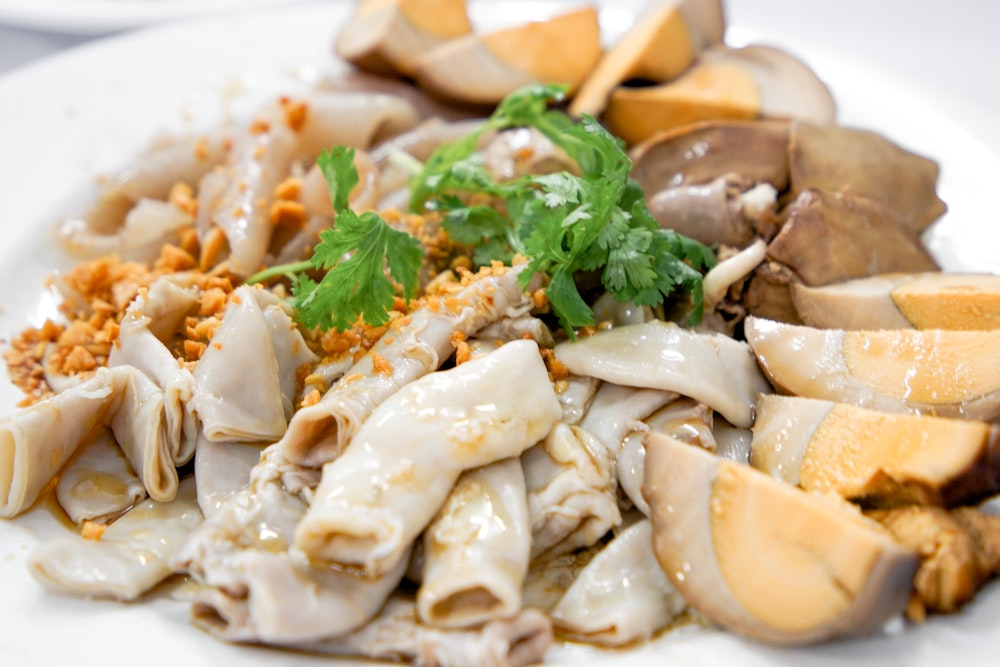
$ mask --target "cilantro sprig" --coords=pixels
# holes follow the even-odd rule
[[[406,300],[416,296],[419,270],[424,252],[418,240],[407,233],[393,229],[375,212],[355,213],[348,205],[349,194],[359,178],[354,165],[354,149],[337,147],[320,154],[317,164],[325,178],[336,214],[335,225],[320,232],[320,240],[309,260],[273,267],[250,277],[247,282],[259,282],[280,276],[291,278],[293,302],[299,322],[307,327],[347,329],[360,317],[369,325],[378,326],[386,323],[397,292],[394,282],[399,284]],[[311,277],[310,272],[325,272],[318,281]]]
[[[654,307],[679,291],[691,298],[691,323],[701,319],[703,304],[701,271],[714,265],[714,254],[702,244],[669,230],[661,229],[647,208],[641,188],[628,177],[633,166],[621,143],[589,115],[577,122],[549,106],[565,99],[566,86],[533,84],[506,98],[480,129],[435,151],[412,182],[410,210],[436,209],[444,215],[444,228],[454,240],[474,247],[474,261],[482,265],[494,260],[508,262],[515,253],[528,257],[529,267],[520,277],[524,285],[538,272],[549,276],[547,295],[553,311],[570,336],[574,328],[594,324],[593,312],[580,293],[575,277],[582,272],[599,272],[603,286],[618,299]],[[577,164],[579,175],[567,172],[527,176],[501,183],[494,180],[475,151],[483,133],[515,126],[535,127]],[[463,203],[476,193],[502,200],[507,214],[491,207]]]
[[[594,314],[578,288],[577,277],[584,273],[598,273],[604,288],[620,300],[654,307],[679,292],[691,299],[691,323],[700,319],[703,310],[702,271],[714,265],[714,254],[706,246],[669,230],[661,229],[647,208],[642,190],[629,176],[632,166],[621,142],[588,115],[578,122],[550,106],[565,99],[566,86],[533,84],[507,97],[477,130],[436,150],[411,181],[411,211],[440,210],[445,229],[454,241],[472,248],[474,262],[482,266],[494,261],[510,263],[517,254],[527,258],[528,266],[518,277],[524,287],[535,274],[548,275],[547,296],[554,314],[571,337],[575,328],[594,324]],[[323,153],[317,162],[327,182],[336,215],[335,227],[324,230],[310,260],[270,268],[250,278],[249,283],[286,275],[292,282],[293,299],[299,321],[309,327],[346,329],[360,317],[371,326],[385,324],[398,287],[407,299],[415,297],[423,251],[415,237],[393,229],[374,212],[355,213],[348,207],[348,195],[358,180],[352,149],[338,148]],[[525,176],[508,181],[496,182],[476,151],[484,133],[511,127],[535,127],[574,161],[577,171]],[[467,203],[478,193],[498,201],[497,207]]]

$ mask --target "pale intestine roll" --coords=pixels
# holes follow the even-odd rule
[[[770,392],[770,386],[764,378],[748,345],[721,334],[700,334],[660,320],[643,324],[622,326],[571,342],[561,343],[555,347],[556,356],[572,373],[597,377],[606,381],[628,386],[660,389],[696,399],[719,412],[732,424],[746,428],[753,422],[753,408],[758,394]]]
[[[72,217],[60,222],[57,239],[68,251],[90,255],[115,253],[132,260],[137,254],[147,259],[155,259],[163,243],[174,238],[177,227],[191,222],[190,214],[166,200],[172,187],[179,182],[194,187],[204,175],[224,161],[232,138],[224,132],[211,135],[160,136],[129,168],[103,182],[95,207],[83,218]]]
[[[167,433],[164,392],[149,377],[130,366],[117,366],[114,370],[119,371],[120,402],[111,415],[110,425],[116,440],[142,481],[150,498],[159,502],[171,501],[177,493],[179,478]]]
[[[493,620],[476,629],[441,629],[427,626],[419,621],[414,600],[402,595],[392,597],[376,618],[357,631],[330,641],[297,646],[305,651],[345,656],[361,656],[378,660],[405,660],[424,667],[521,667],[540,663],[552,642],[552,624],[542,612],[530,609],[521,611],[509,618]]]
[[[693,445],[700,446],[710,451],[715,451],[716,443],[713,432],[714,414],[710,408],[692,399],[680,397],[646,418],[642,424],[625,438],[616,459],[616,475],[621,489],[637,509],[645,515],[649,516],[649,506],[642,494],[641,487],[644,477],[645,447],[643,440],[646,434],[651,431],[664,433]]]
[[[277,440],[284,434],[293,403],[297,367],[316,359],[291,320],[274,298],[263,291],[243,285],[235,291],[219,325],[194,371],[197,389],[191,404],[200,419],[205,435],[209,440],[224,441],[238,440],[256,442]],[[246,359],[253,359],[254,363],[246,364]]]
[[[644,422],[648,426],[649,430],[661,432],[688,443],[699,446],[709,451],[715,451],[716,444],[713,432],[714,424],[714,413],[709,407],[692,399],[681,397],[650,415]]]
[[[269,221],[269,207],[272,194],[279,183],[288,176],[295,157],[296,140],[294,132],[282,122],[270,122],[256,132],[245,132],[236,137],[227,161],[221,170],[207,175],[199,192],[197,224],[201,242],[206,247],[210,246],[208,234],[213,227],[218,227],[225,236],[229,249],[228,268],[237,275],[245,277],[261,269],[274,226]]]
[[[253,127],[235,137],[232,149],[220,174],[209,174],[203,181],[199,198],[198,226],[201,239],[204,244],[212,228],[217,227],[223,232],[229,248],[228,269],[237,275],[245,277],[262,268],[273,230],[269,217],[270,205],[275,187],[290,174],[293,163],[313,159],[324,149],[340,145],[366,148],[373,142],[412,127],[420,120],[413,106],[402,98],[382,94],[331,92],[316,92],[305,98],[301,113],[288,117],[282,103],[263,110]]]
[[[556,384],[558,398],[562,407],[562,422],[571,425],[576,425],[581,421],[589,408],[601,383],[595,378],[587,376],[571,375]]]
[[[456,332],[469,336],[502,317],[517,316],[530,310],[531,302],[518,285],[517,276],[524,267],[518,267],[496,274],[481,275],[453,296],[459,310],[421,308],[411,314],[407,324],[392,329],[336,383],[324,395],[319,403],[299,410],[291,420],[281,443],[285,455],[290,461],[303,465],[319,467],[337,457],[376,407],[402,387],[439,367],[453,352],[453,336]],[[385,361],[379,373],[375,368],[375,358]]]
[[[174,569],[187,572],[203,586],[192,605],[192,620],[211,633],[229,641],[262,642],[283,645],[329,638],[353,631],[375,615],[403,577],[406,561],[378,577],[367,577],[354,570],[313,566],[302,554],[291,548],[294,530],[308,507],[300,486],[315,481],[300,478],[298,468],[284,460],[279,449],[273,446],[265,449],[258,464],[252,470],[249,484],[230,498],[192,534],[172,560]]]
[[[361,626],[377,612],[402,579],[405,562],[379,577],[367,577],[349,570],[314,568],[288,553],[272,553],[261,550],[244,550],[230,556],[230,565],[245,589],[235,592],[226,588],[210,587],[199,591],[192,604],[192,620],[199,626],[220,638],[232,641],[289,645],[341,636]]]
[[[613,457],[603,445],[583,428],[560,423],[553,428],[544,441],[525,452],[521,458],[527,486],[532,538],[532,558],[563,553],[595,544],[612,527],[621,521],[616,495]]]
[[[50,398],[18,411],[0,421],[0,516],[12,517],[27,509],[77,450],[99,427],[110,425],[116,439],[152,499],[162,502],[172,499],[177,489],[178,480],[164,421],[164,393],[147,376],[132,366],[119,366],[112,368],[99,368],[92,377]]]
[[[204,520],[195,501],[194,479],[184,480],[174,499],[167,503],[145,500],[106,528],[99,540],[88,540],[76,535],[56,538],[41,545],[28,559],[28,571],[46,587],[63,593],[126,600],[135,599],[171,574],[170,560],[191,531]]]
[[[640,422],[655,411],[677,398],[677,394],[664,390],[626,386],[605,382],[600,386],[580,424],[585,429],[602,443],[614,459],[626,435],[640,426]]]
[[[661,569],[652,550],[652,529],[648,519],[643,519],[626,528],[607,544],[580,573],[550,614],[555,626],[570,637],[605,646],[621,646],[647,639],[664,627],[686,607],[686,602],[669,581]]]
[[[295,544],[312,559],[347,566],[359,566],[375,576],[397,565],[407,547],[435,516],[461,472],[520,454],[547,434],[559,418],[560,408],[536,344],[532,341],[516,341],[462,365],[413,381],[377,408],[340,457],[325,465],[311,507],[296,529]]]
[[[227,131],[209,134],[192,134],[177,136],[164,135],[157,138],[142,155],[126,169],[116,175],[106,186],[108,192],[118,191],[133,202],[143,198],[166,199],[172,187],[178,182],[193,186],[210,170],[224,161],[231,145],[232,137]]]
[[[78,525],[86,521],[104,522],[117,516],[146,497],[146,491],[141,481],[132,469],[110,431],[102,428],[90,440],[83,444],[73,457],[60,472],[56,488],[56,497],[59,504],[72,521]]]
[[[92,378],[48,399],[19,410],[0,421],[0,516],[12,517],[26,510],[96,427],[102,423],[109,408],[116,401],[112,371],[100,369]]]
[[[202,435],[198,438],[195,459],[195,477],[197,484],[197,497],[199,506],[206,518],[211,518],[237,493],[249,485],[250,473],[261,457],[262,445],[254,443],[235,441],[213,441]]]
[[[466,472],[461,476],[436,517],[423,533],[424,561],[422,582],[417,595],[419,618],[430,626],[452,628],[475,627],[492,620],[512,617],[520,611],[522,587],[527,570],[531,544],[531,535],[523,470],[518,458],[511,458]]]
[[[172,281],[160,278],[147,293],[140,293],[129,306],[122,320],[118,338],[109,355],[108,367],[131,366],[140,371],[162,391],[166,440],[170,458],[175,466],[183,465],[193,457],[198,422],[187,406],[194,393],[195,379],[191,372],[178,363],[160,337],[170,337],[174,331],[165,325],[173,324],[177,327],[193,303],[189,297],[198,298]]]
[[[144,198],[140,200],[124,214],[122,223],[115,233],[109,234],[94,231],[85,220],[73,218],[64,221],[57,232],[60,243],[71,253],[88,257],[116,254],[132,259],[147,262],[155,261],[165,243],[176,243],[179,238],[179,231],[193,222],[192,215],[172,202]],[[131,205],[123,201],[123,205]]]

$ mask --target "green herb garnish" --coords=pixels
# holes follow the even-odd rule
[[[549,276],[548,299],[562,326],[572,335],[573,328],[594,324],[593,312],[577,289],[576,273],[599,271],[604,288],[621,301],[630,300],[640,305],[656,306],[679,290],[689,295],[692,305],[691,323],[700,320],[703,308],[701,271],[714,265],[714,254],[704,245],[669,230],[661,229],[649,211],[640,187],[628,177],[633,166],[621,143],[589,115],[577,122],[548,105],[564,100],[566,86],[536,85],[524,88],[505,99],[479,130],[434,152],[412,184],[410,208],[417,213],[429,207],[443,213],[445,229],[454,240],[473,247],[475,263],[484,265],[494,260],[509,262],[516,252],[528,258],[529,268],[520,275],[524,285],[538,272]],[[578,166],[581,175],[566,172],[544,175],[529,175],[502,183],[495,182],[476,154],[476,145],[485,131],[524,126],[535,128],[565,152]],[[503,201],[506,214],[487,206],[465,205],[470,194],[483,194]]]
[[[404,232],[394,230],[375,212],[355,213],[348,205],[348,194],[358,181],[353,149],[338,147],[320,154],[317,163],[326,180],[336,215],[335,226],[320,232],[320,239],[310,260],[273,267],[250,277],[248,283],[258,282],[283,275],[292,279],[293,302],[298,320],[306,327],[346,330],[360,317],[369,325],[378,326],[386,323],[396,295],[394,280],[399,284],[406,299],[415,297],[418,286],[418,275],[424,251],[416,238]],[[326,271],[317,283],[307,272]]]
[[[556,317],[571,337],[575,328],[595,324],[593,312],[580,293],[576,280],[580,272],[599,272],[602,285],[619,300],[654,307],[679,291],[688,295],[692,305],[691,324],[700,320],[703,308],[701,271],[714,265],[714,253],[700,243],[658,226],[648,209],[641,188],[628,177],[633,166],[621,143],[589,115],[577,122],[549,106],[564,99],[566,86],[533,84],[507,97],[479,129],[460,139],[437,148],[411,182],[411,211],[440,210],[446,232],[458,243],[471,247],[476,265],[499,261],[509,264],[515,255],[527,257],[528,269],[519,275],[523,287],[538,272],[548,276],[547,296]],[[347,196],[358,180],[352,149],[336,148],[321,155],[317,162],[327,181],[337,218],[334,228],[323,231],[310,260],[271,268],[250,278],[250,283],[282,275],[292,279],[294,303],[300,323],[310,327],[346,329],[359,317],[372,326],[386,323],[398,284],[407,300],[416,294],[423,250],[413,236],[394,230],[374,212],[356,214],[348,207]],[[565,152],[580,171],[527,176],[497,183],[475,152],[483,133],[512,127],[534,127]],[[468,204],[470,194],[491,196],[503,204],[500,208]],[[326,271],[318,282],[307,274]]]

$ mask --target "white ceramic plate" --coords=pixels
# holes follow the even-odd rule
[[[169,26],[97,43],[0,78],[0,294],[0,336],[6,337],[29,323],[39,323],[52,308],[41,282],[61,260],[47,235],[58,214],[80,209],[96,175],[123,165],[159,131],[209,126],[228,116],[248,114],[262,98],[299,90],[333,67],[329,45],[347,9],[328,4]],[[947,267],[1000,271],[993,195],[1000,180],[995,125],[988,109],[916,84],[918,80],[858,59],[858,50],[821,49],[817,45],[838,43],[827,32],[852,24],[848,18],[799,31],[790,20],[799,4],[791,0],[730,0],[733,41],[744,41],[762,35],[805,56],[835,89],[844,122],[880,130],[911,148],[934,157],[942,163],[940,191],[952,210],[928,238]],[[219,643],[188,625],[186,608],[161,595],[148,603],[128,605],[59,597],[44,592],[25,573],[24,558],[52,524],[41,511],[20,520],[0,523],[0,664],[14,666],[71,664],[75,666],[134,664],[145,667],[285,664],[296,665],[331,664],[329,659]],[[960,615],[933,619],[920,628],[896,626],[881,636],[802,649],[778,649],[703,630],[674,631],[652,645],[626,652],[598,652],[572,647],[555,649],[552,657],[584,667],[607,664],[731,666],[778,665],[878,667],[995,664],[995,642],[1000,633],[1000,588],[995,583]],[[509,23],[552,11],[549,3],[496,0],[475,5],[474,16],[479,24]],[[628,27],[635,3],[609,2],[601,21],[612,34]],[[10,411],[18,394],[0,377],[0,412]],[[894,36],[905,46],[908,36]]]
[[[101,34],[174,20],[185,19],[294,3],[299,0],[0,0],[0,23],[32,29],[55,31],[74,34]]]

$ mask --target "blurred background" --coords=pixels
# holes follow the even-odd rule
[[[1000,77],[995,70],[1000,61],[1000,41],[995,33],[1000,23],[1000,3],[993,0],[956,0],[946,3],[929,0],[877,0],[725,0],[729,23],[737,29],[736,40],[744,38],[737,32],[742,25],[760,26],[759,16],[767,16],[781,34],[794,34],[796,41],[826,53],[845,53],[854,61],[870,63],[883,70],[927,83],[933,90],[975,100],[1000,114]],[[222,13],[245,12],[305,3],[309,0],[0,0],[0,74],[49,56],[116,33]],[[644,2],[610,0],[604,5],[644,7]],[[554,0],[574,4],[582,4],[581,0]],[[326,3],[354,0],[321,0]]]
[[[793,35],[796,42],[824,53],[845,53],[852,61],[870,63],[876,68],[926,82],[935,91],[954,94],[986,105],[1000,114],[1000,78],[995,69],[1000,60],[1000,42],[995,32],[1000,23],[1000,3],[993,0],[953,0],[947,3],[924,0],[809,0],[724,0],[734,42],[759,36],[740,32],[741,26],[752,25],[759,32],[762,15],[781,35]],[[307,4],[311,0],[0,0],[0,74],[74,47],[121,32],[154,27],[164,23],[226,13],[257,11],[267,8],[278,11],[284,6]],[[604,5],[643,7],[645,2],[629,0],[610,0]],[[583,4],[582,0],[553,0],[573,4]],[[354,0],[319,0],[326,3]]]

